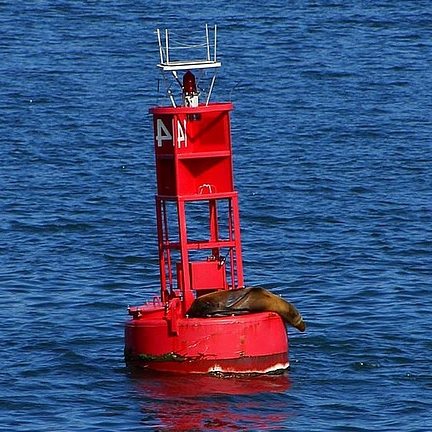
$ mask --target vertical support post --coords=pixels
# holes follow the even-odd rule
[[[215,25],[214,28],[214,60],[216,63],[217,55],[217,25]]]
[[[178,220],[179,230],[179,236],[182,274],[181,275],[182,281],[183,297],[184,301],[182,303],[184,308],[183,313],[185,313],[189,308],[194,300],[193,294],[191,290],[190,278],[189,263],[189,258],[187,245],[188,241],[187,236],[186,220],[185,207],[185,202],[182,197],[178,197],[177,200]]]
[[[166,60],[167,65],[169,62],[169,36],[168,29],[166,29],[165,32],[165,37],[166,53],[165,52]]]
[[[166,258],[166,270],[168,275],[169,291],[169,295],[173,295],[173,287],[172,270],[171,251],[169,247],[169,236],[168,217],[167,212],[166,201],[162,199],[161,204],[162,204],[163,226],[164,233],[163,240],[163,245]],[[166,287],[167,293],[168,291],[168,287]]]
[[[219,237],[218,220],[217,207],[217,203],[215,199],[211,199],[213,200],[209,200],[209,219],[210,237],[210,241],[218,241]],[[215,259],[219,259],[220,251],[219,253],[219,248],[212,248],[212,255]]]
[[[160,59],[161,64],[165,63],[164,62],[163,50],[161,38],[160,31],[158,27],[157,31],[157,35],[159,47]]]
[[[206,41],[207,55],[207,59],[209,62],[211,58],[210,55],[210,46],[209,33],[208,24],[205,25],[206,35]]]
[[[238,197],[237,193],[232,197],[233,204],[232,208],[233,212],[234,232],[234,238],[236,246],[236,255],[237,281],[237,286],[240,288],[244,287],[243,269],[243,265],[241,247],[240,219],[239,214]]]
[[[156,196],[156,208],[158,239],[159,264],[160,270],[161,297],[161,301],[164,303],[168,301],[168,294],[166,278],[166,263],[165,259],[164,238],[164,228],[162,220],[163,220],[163,214],[164,212],[162,208],[163,202]]]
[[[233,217],[232,202],[231,198],[229,198],[228,201],[228,228],[229,240],[230,242],[234,241]],[[230,272],[231,288],[234,289],[236,288],[235,279],[235,262],[234,258],[235,250],[235,246],[231,247],[230,247],[229,253],[230,261]]]

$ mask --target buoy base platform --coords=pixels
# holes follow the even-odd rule
[[[125,360],[128,365],[153,371],[179,373],[220,374],[254,374],[281,373],[289,367],[288,358],[288,339],[284,323],[277,313],[264,312],[222,317],[200,318],[176,317],[175,306],[170,308],[154,305],[148,305],[128,308],[132,318],[125,325]]]

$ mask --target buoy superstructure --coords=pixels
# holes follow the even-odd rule
[[[186,314],[196,297],[210,292],[243,288],[244,284],[238,194],[234,186],[230,115],[233,108],[232,103],[210,102],[217,71],[221,65],[216,56],[217,27],[206,26],[202,43],[191,43],[192,50],[202,47],[204,55],[198,60],[180,60],[173,55],[176,45],[171,43],[170,32],[157,30],[160,56],[159,67],[166,83],[170,79],[181,91],[176,98],[169,83],[167,93],[171,105],[153,107],[149,110],[153,121],[157,192],[155,198],[160,276],[160,295],[142,305],[129,307],[130,318],[125,324],[125,360],[130,365],[161,372],[241,374],[278,372],[288,368],[288,337],[282,318],[274,312],[249,313],[241,315],[192,318]],[[210,73],[205,91],[198,85],[196,73]]]

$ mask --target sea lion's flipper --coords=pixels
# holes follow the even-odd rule
[[[306,326],[301,315],[293,304],[285,300],[281,297],[272,293],[269,291],[261,287],[250,288],[250,297],[248,303],[251,311],[255,312],[262,311],[271,311],[279,314],[286,323],[296,328],[301,332],[305,331]]]
[[[282,297],[275,296],[277,299],[274,304],[275,304],[275,312],[279,313],[286,323],[292,326],[302,332],[305,332],[306,326],[303,320],[302,316],[297,309],[293,304],[281,298]]]
[[[293,318],[290,323],[293,327],[297,328],[299,331],[304,332],[306,328],[306,326],[302,317],[299,312],[298,315]]]

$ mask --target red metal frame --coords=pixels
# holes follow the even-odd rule
[[[232,170],[232,152],[229,122],[229,114],[232,109],[232,104],[214,104],[193,108],[154,108],[150,110],[154,119],[154,136],[158,190],[156,197],[156,206],[161,284],[161,298],[164,303],[175,296],[181,299],[183,314],[187,311],[197,295],[214,290],[239,288],[244,286],[241,247],[238,195],[234,190]],[[207,214],[201,215],[208,220],[208,231],[202,233],[202,239],[188,239],[187,212],[188,203],[207,202]],[[173,213],[177,220],[177,228],[173,238],[170,225],[169,203],[174,203]],[[200,261],[191,260],[190,253],[197,250],[209,252],[208,258]],[[227,209],[224,222],[217,207],[224,203]],[[176,266],[173,265],[172,251],[178,251],[180,255]],[[226,227],[227,234],[225,238],[221,237],[221,223]],[[207,276],[208,271],[213,275],[212,282]],[[226,270],[230,271],[227,284],[226,279]],[[219,287],[214,281],[220,280]]]

